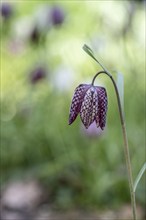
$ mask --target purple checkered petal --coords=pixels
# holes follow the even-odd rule
[[[72,124],[74,120],[75,120],[77,116],[80,111],[82,103],[83,100],[87,90],[92,86],[90,85],[84,84],[80,84],[75,90],[75,91],[72,101],[70,109],[69,120],[69,124]]]
[[[96,90],[94,86],[91,86],[87,91],[84,97],[81,108],[80,112],[80,116],[82,121],[86,128],[88,128],[93,122],[96,118],[98,111],[98,95]]]
[[[98,94],[98,114],[96,118],[97,127],[99,125],[102,130],[104,129],[106,122],[107,105],[108,103],[107,98],[107,94],[105,88],[97,86],[96,85],[96,89]]]

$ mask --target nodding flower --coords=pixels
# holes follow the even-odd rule
[[[30,82],[33,84],[35,84],[46,77],[46,69],[42,66],[38,66],[40,67],[36,67],[30,74]]]
[[[103,130],[105,126],[106,122],[107,104],[107,95],[106,91],[104,87],[96,86],[95,86],[92,84],[80,84],[75,90],[72,100],[69,117],[69,124],[72,124],[76,118],[79,113],[80,113],[80,117],[85,127],[88,128],[95,120],[97,127],[99,127]]]
[[[7,2],[3,2],[0,6],[0,12],[1,16],[5,19],[8,19],[12,16],[13,12],[13,8],[11,4]]]
[[[62,8],[58,6],[54,6],[51,11],[51,15],[52,23],[55,25],[61,25],[63,22],[65,18],[65,14],[63,8]]]

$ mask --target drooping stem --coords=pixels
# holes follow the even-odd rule
[[[127,134],[125,122],[124,115],[122,109],[120,98],[117,86],[115,81],[110,72],[95,58],[91,49],[86,45],[84,45],[83,49],[84,49],[86,53],[92,57],[103,69],[103,71],[98,72],[94,77],[92,81],[92,85],[93,85],[95,80],[98,75],[103,73],[107,75],[111,80],[114,86],[114,87],[116,94],[118,105],[120,117],[120,121],[121,123],[123,136],[124,144],[124,151],[126,162],[127,171],[128,177],[129,186],[131,198],[131,202],[133,214],[133,220],[137,220],[136,209],[136,204],[134,188],[133,183],[132,170],[131,166],[129,150]]]

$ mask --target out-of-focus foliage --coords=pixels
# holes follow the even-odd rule
[[[115,71],[120,71],[124,76],[124,104],[132,167],[134,179],[144,162],[145,130],[145,64],[144,1],[34,1],[18,1],[8,2],[2,1],[1,6],[1,15],[0,19],[1,27],[1,112],[1,184],[5,184],[9,180],[14,178],[37,178],[47,186],[49,197],[54,204],[61,208],[80,207],[112,206],[130,201],[123,147],[123,143],[116,98],[112,84],[104,75],[96,79],[96,84],[106,86],[108,95],[108,106],[107,125],[104,132],[92,128],[88,131],[82,127],[79,117],[72,126],[68,126],[68,117],[71,100],[75,87],[82,83],[90,83],[94,75],[100,68],[82,49],[84,43],[88,44],[93,50],[100,61],[116,76]],[[136,197],[138,202],[144,205],[145,192],[144,176],[137,189]]]

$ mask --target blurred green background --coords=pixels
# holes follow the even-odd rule
[[[81,49],[85,43],[91,47],[100,61],[111,71],[116,80],[116,70],[124,75],[124,102],[125,114],[134,180],[145,161],[145,43],[145,16],[144,1],[8,1],[2,1],[1,6],[1,15],[0,19],[1,27],[1,108],[1,183],[2,187],[10,181],[30,178],[39,180],[44,186],[52,204],[60,209],[67,209],[77,207],[85,208],[108,207],[113,207],[130,202],[129,190],[126,171],[122,135],[115,93],[111,82],[106,76],[102,75],[96,79],[96,85],[106,86],[108,97],[108,105],[107,124],[105,130],[102,132],[94,127],[86,131],[83,127],[79,118],[69,127],[68,122],[69,109],[74,89],[81,83],[90,83],[95,73],[102,69]],[[137,203],[144,207],[145,203],[145,183],[144,176],[138,186],[136,194]],[[2,4],[6,5],[2,11]]]

